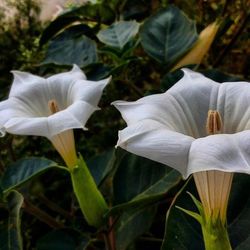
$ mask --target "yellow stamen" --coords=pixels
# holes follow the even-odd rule
[[[221,117],[218,111],[214,110],[209,110],[208,113],[206,128],[208,136],[209,135],[221,133],[222,127],[222,122]]]
[[[56,100],[52,99],[54,100],[49,100],[48,105],[49,109],[51,114],[54,114],[58,112],[59,110]]]

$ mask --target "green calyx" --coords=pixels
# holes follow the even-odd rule
[[[101,193],[98,189],[94,180],[85,162],[81,156],[80,156],[78,160],[78,165],[71,169],[70,171],[73,188],[75,194],[79,203],[82,212],[85,218],[89,225],[99,228],[103,224],[104,216],[108,209],[108,207]]]
[[[195,219],[200,223],[202,230],[203,237],[205,246],[205,250],[219,250],[217,249],[226,250],[232,250],[227,230],[226,224],[221,221],[220,217],[213,218],[212,216],[209,216],[204,213],[204,210],[202,205],[192,194],[188,193],[192,199],[196,206],[199,212],[199,213],[187,210],[177,206],[177,208],[184,212]]]

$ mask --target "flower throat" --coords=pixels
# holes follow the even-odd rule
[[[209,218],[215,220],[220,219],[223,224],[227,223],[226,222],[226,214],[229,195],[230,193],[233,176],[233,173],[231,173],[215,170],[211,170],[207,171],[203,171],[199,172],[193,174],[196,186],[202,203],[204,208],[205,215],[209,220]],[[207,118],[206,127],[207,135],[213,135],[222,133],[223,127],[222,120],[220,114],[217,110],[209,110]]]

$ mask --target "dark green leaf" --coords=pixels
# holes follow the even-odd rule
[[[50,23],[48,27],[44,30],[40,39],[40,46],[44,45],[46,43],[53,37],[61,30],[66,27],[70,24],[74,22],[79,20],[79,17],[77,16],[68,16],[64,17],[62,16],[64,15],[60,16],[54,21]]]
[[[132,57],[134,61],[135,60],[139,60],[141,58],[137,56],[133,56],[133,52],[136,47],[138,46],[139,42],[139,40],[133,39],[124,45],[123,49],[116,48],[114,47],[104,46],[100,49],[97,51],[100,53],[104,53],[110,56],[117,64],[122,64],[127,62],[125,61],[130,61]]]
[[[59,16],[47,26],[42,35],[40,41],[40,45],[42,45],[46,43],[60,31],[77,21],[91,21],[107,23],[112,22],[114,19],[115,14],[112,11],[108,6],[105,6],[105,13],[103,10],[103,6],[99,4],[86,4],[83,6],[77,7],[65,12]]]
[[[3,250],[10,250],[8,246],[8,226],[7,222],[2,220],[0,224],[0,249]]]
[[[152,207],[150,208],[146,208],[134,210],[131,210],[123,213],[121,217],[119,219],[115,227],[116,243],[117,250],[124,250],[139,236],[148,230],[150,227],[154,218],[156,211],[156,207]]]
[[[177,71],[171,72],[165,75],[161,81],[161,90],[165,92],[166,91],[170,88],[184,76],[184,72],[180,70],[175,70]]]
[[[246,240],[238,245],[235,249],[236,250],[249,250],[250,242],[250,235]]]
[[[98,186],[102,181],[112,169],[113,166],[115,161],[115,153],[114,149],[110,150],[109,151],[88,160],[87,163],[89,169],[95,181]]]
[[[115,203],[121,205],[114,206],[110,211],[110,213],[115,213],[125,209],[126,208],[131,208],[144,206],[148,204],[152,204],[161,199],[165,196],[167,192],[177,185],[181,180],[180,174],[176,171],[162,164],[154,162],[145,158],[137,156],[131,154],[127,154],[123,159],[121,163],[118,168],[114,177],[114,189]]]
[[[244,249],[245,242],[248,240],[250,233],[250,198],[248,190],[250,189],[250,180],[249,175],[241,174],[236,174],[234,177],[232,189],[230,196],[228,211],[229,236],[233,249],[237,248],[237,250],[241,250],[240,244],[242,244],[242,249]]]
[[[221,82],[219,83],[226,82],[243,81],[243,80],[236,76],[226,74],[216,69],[212,69],[208,70],[201,71],[202,75],[203,74],[207,77],[217,82]]]
[[[198,222],[191,217],[187,215],[176,207],[177,206],[181,207],[188,210],[197,212],[197,210],[189,195],[185,192],[190,191],[194,196],[198,197],[196,191],[196,190],[192,179],[176,196],[167,214],[166,221],[165,235],[163,241],[162,250],[169,249],[187,250],[191,250],[204,249],[203,238],[202,238],[200,226]]]
[[[42,158],[37,158],[33,158],[21,159],[7,167],[5,172],[2,177],[1,186],[2,184],[2,189],[6,192],[17,187],[22,184],[29,180],[33,177],[38,175],[51,168],[58,168],[67,170],[66,168],[62,167],[61,167],[56,163],[50,160]]]
[[[93,63],[95,64],[90,64],[84,68],[84,71],[87,76],[87,79],[90,80],[97,81],[108,77],[110,74],[112,68],[110,66],[102,64],[103,63]]]
[[[141,28],[140,31],[141,42],[144,49],[149,55],[159,62],[166,65],[167,68],[174,63],[179,58],[185,54],[188,50],[192,48],[198,37],[195,26],[195,22],[191,20],[181,11],[177,8],[173,6],[169,6],[168,8],[161,10],[147,20],[145,22]]]
[[[8,244],[9,250],[21,250],[23,249],[22,242],[21,231],[20,224],[21,226],[20,212],[23,202],[23,196],[19,193],[16,191],[11,191],[8,195],[6,199],[7,199],[7,203],[9,212],[9,220],[8,225],[9,223],[8,230]]]
[[[66,30],[61,33],[52,40],[50,41],[45,59],[42,64],[51,63],[62,65],[69,65],[76,64],[82,67],[89,65],[89,64],[97,62],[96,46],[95,42],[84,35],[79,35],[79,33],[72,32],[72,30]]]
[[[139,28],[139,24],[135,21],[120,21],[113,24],[107,28],[103,30],[99,31],[97,35],[98,39],[105,44],[116,48],[123,49],[123,48],[138,32]]]
[[[79,237],[79,232],[71,230],[57,230],[50,232],[38,240],[37,245],[37,250],[76,250],[79,245],[79,241],[80,235]],[[81,235],[81,237],[81,250],[84,250],[87,245],[88,245],[89,241],[89,240],[86,236],[83,240]]]
[[[123,7],[121,11],[124,18],[124,20],[129,20],[134,19],[139,21],[145,19],[150,13],[152,7],[152,3],[150,1],[146,0],[127,0],[122,2],[124,3],[125,1],[125,5],[123,4]]]
[[[5,200],[3,196],[0,200],[1,204],[0,202],[0,249],[3,250],[10,250],[8,246],[9,245],[8,242],[9,231],[8,226],[9,221],[8,220],[9,216],[8,207],[6,202],[6,198]]]

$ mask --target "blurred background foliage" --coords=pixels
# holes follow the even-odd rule
[[[84,4],[68,1],[53,18],[46,21],[40,20],[41,3],[34,0],[24,0],[16,1],[6,0],[0,11],[0,76],[1,100],[6,99],[12,80],[11,70],[21,70],[44,76],[70,69],[74,63],[79,65],[91,80],[99,80],[112,74],[112,81],[106,89],[100,103],[101,111],[97,111],[88,122],[88,131],[75,130],[77,148],[88,162],[91,171],[111,207],[109,227],[97,232],[88,226],[82,217],[73,194],[68,175],[53,163],[50,168],[38,169],[38,158],[33,158],[34,173],[29,176],[24,174],[28,164],[18,160],[27,156],[45,157],[64,164],[45,138],[7,135],[0,140],[0,168],[3,189],[15,189],[7,199],[0,203],[0,249],[20,249],[21,237],[25,249],[104,249],[104,243],[100,235],[105,234],[109,239],[115,231],[116,238],[114,243],[117,249],[160,249],[161,245],[166,249],[203,249],[198,235],[200,231],[194,221],[182,221],[183,228],[190,224],[197,237],[193,242],[193,235],[189,232],[183,237],[181,230],[173,233],[179,236],[178,246],[191,240],[188,248],[177,248],[168,227],[165,231],[165,214],[177,193],[184,183],[178,173],[160,164],[114,149],[117,139],[117,131],[125,126],[119,114],[110,104],[114,100],[135,100],[145,95],[165,91],[181,77],[181,70],[171,72],[171,68],[196,44],[200,32],[217,18],[223,19],[212,46],[197,69],[218,82],[244,79],[250,81],[249,52],[249,0],[206,0],[131,0],[89,1]],[[17,224],[16,231],[6,230],[8,226],[8,212],[16,218],[22,217],[21,234]],[[168,222],[174,228],[182,218],[172,207]],[[240,240],[236,236],[234,242],[235,246],[247,240],[250,232],[246,231]],[[11,242],[18,242],[16,247],[1,242],[9,242],[8,235],[14,236]],[[242,211],[242,207],[230,214],[232,218],[237,217]],[[10,168],[16,170],[16,179],[11,179]],[[177,200],[178,204],[187,198],[182,193]],[[249,180],[244,180],[244,186],[249,185]],[[193,184],[190,180],[189,186],[193,190]],[[238,176],[236,183],[243,177]]]

